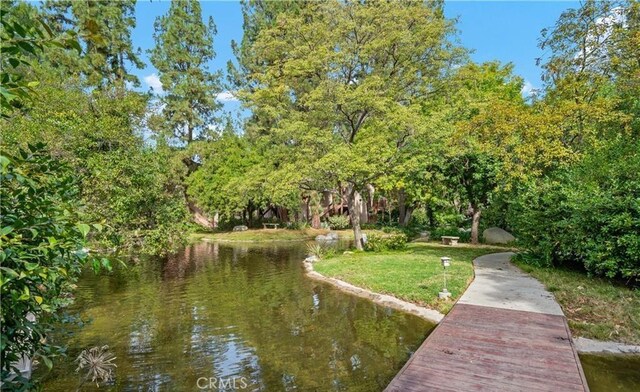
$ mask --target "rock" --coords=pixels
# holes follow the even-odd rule
[[[238,226],[234,226],[233,230],[234,232],[239,231],[247,231],[248,229],[248,227],[244,225],[240,225]]]
[[[338,237],[338,233],[332,232],[330,232],[325,235],[319,235],[315,237],[315,240],[319,242],[334,241],[338,240],[339,236]]]
[[[482,235],[485,243],[492,244],[507,244],[515,241],[515,237],[508,232],[500,228],[496,227],[485,229]]]
[[[338,233],[329,231],[331,232],[326,234],[326,238],[330,240],[338,240],[339,238],[339,237]]]
[[[309,255],[304,261],[308,263],[311,263],[319,261],[319,258],[317,256],[313,255]]]

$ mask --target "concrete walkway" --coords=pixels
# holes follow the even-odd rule
[[[515,255],[511,252],[486,255],[476,258],[474,262],[475,278],[458,302],[464,304],[541,313],[564,316],[563,311],[551,293],[550,294],[539,281],[525,273],[510,263],[510,259]]]
[[[563,312],[553,297],[540,282],[525,274],[508,262],[514,253],[498,253],[477,258],[474,262],[476,277],[459,301],[419,348],[387,387],[387,391],[589,391]]]

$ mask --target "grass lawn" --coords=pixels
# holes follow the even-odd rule
[[[447,313],[469,284],[473,277],[472,260],[479,256],[490,253],[505,251],[506,249],[486,246],[472,246],[464,244],[457,247],[445,246],[433,243],[410,243],[406,251],[395,251],[376,253],[357,252],[350,254],[343,254],[316,262],[313,268],[323,275],[339,279],[375,292],[389,294],[398,298]],[[439,258],[444,256],[451,257],[451,265],[448,269],[447,287],[452,294],[452,299],[440,300],[436,297],[443,286],[443,269]]]
[[[581,336],[601,340],[610,340],[633,344],[640,344],[640,290],[633,290],[626,287],[614,284],[604,279],[598,278],[591,278],[581,272],[558,269],[541,268],[522,263],[515,263],[523,270],[539,280],[555,295],[569,321],[569,325],[574,336]]]
[[[196,233],[192,235],[192,239],[199,240],[203,239],[220,241],[251,242],[282,241],[298,241],[311,239],[320,234],[326,234],[328,230],[319,230],[311,229],[299,230],[277,229],[251,229],[245,231],[208,233],[204,232]]]
[[[327,234],[330,230],[320,229],[309,229],[300,230],[278,229],[252,229],[244,231],[210,233],[204,232],[194,233],[191,239],[195,241],[204,239],[216,241],[239,242],[259,242],[282,241],[301,241],[313,239],[318,235],[323,234]],[[336,230],[341,239],[354,239],[353,230]],[[372,230],[364,230],[367,233],[385,234],[380,231]]]

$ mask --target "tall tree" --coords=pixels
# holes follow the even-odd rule
[[[621,75],[631,76],[628,71],[637,67],[640,51],[638,47],[638,6],[636,1],[605,1],[587,0],[580,7],[563,12],[553,28],[543,30],[539,46],[548,54],[539,60],[544,70],[544,79],[547,89],[545,101],[554,106],[555,110],[563,113],[565,118],[561,125],[564,129],[564,143],[576,151],[581,151],[597,140],[609,136],[604,133],[618,133],[626,128],[632,119],[615,110],[620,104],[620,97],[614,91],[613,86]],[[637,73],[635,79],[637,84]]]
[[[122,0],[118,1],[98,0],[63,0],[61,1],[46,1],[45,8],[49,13],[48,17],[55,29],[60,31],[71,30],[77,31],[84,44],[85,54],[80,57],[57,59],[59,63],[66,64],[72,72],[78,72],[86,76],[89,84],[98,87],[114,86],[124,88],[126,81],[136,85],[140,83],[137,77],[129,72],[128,67],[144,68],[144,64],[140,58],[140,49],[134,49],[131,38],[131,32],[135,25],[135,8],[136,0]]]
[[[209,71],[209,63],[215,56],[213,41],[217,29],[211,16],[207,23],[203,23],[200,4],[198,0],[174,0],[171,4],[168,14],[157,18],[154,25],[155,47],[149,51],[152,63],[157,69],[165,94],[159,98],[164,105],[163,112],[168,130],[181,143],[188,144],[200,137],[204,137],[214,119],[215,112],[221,107],[216,100],[217,94],[221,92],[220,73]]]
[[[245,53],[251,53],[263,66],[263,72],[252,75],[251,85],[239,92],[252,109],[269,118],[271,127],[262,131],[271,142],[270,156],[276,161],[277,180],[287,186],[294,183],[303,190],[320,190],[338,187],[347,189],[350,213],[357,248],[362,248],[360,222],[361,198],[359,194],[370,183],[384,174],[397,160],[408,141],[424,128],[425,117],[421,116],[420,103],[438,88],[444,70],[453,62],[455,52],[447,39],[452,30],[452,22],[445,19],[438,3],[420,3],[344,2],[332,1],[324,3],[308,3],[303,9],[278,13],[275,23],[262,29]]]

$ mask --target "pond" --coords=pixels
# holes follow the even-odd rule
[[[45,379],[44,391],[74,391],[80,383],[73,360],[83,348],[108,345],[117,358],[114,383],[99,391],[194,391],[203,386],[222,385],[251,390],[280,391],[378,391],[383,389],[434,326],[417,317],[378,306],[367,300],[345,294],[325,284],[305,278],[302,266],[306,248],[304,243],[259,245],[244,245],[201,242],[188,247],[183,252],[163,262],[148,260],[127,269],[117,269],[106,277],[87,272],[79,281],[73,311],[92,321],[60,340],[69,346],[67,361],[57,366]],[[88,382],[81,390],[99,390]]]
[[[616,391],[621,392],[635,392],[640,391],[640,355],[604,355],[582,354],[580,357],[584,372],[591,392],[612,392]]]
[[[249,391],[379,391],[383,389],[434,326],[417,317],[381,307],[367,300],[345,294],[327,285],[305,278],[301,263],[307,250],[304,243],[286,243],[263,245],[210,243],[202,242],[188,247],[181,253],[164,261],[146,260],[126,269],[116,268],[112,274],[97,276],[88,270],[79,282],[72,310],[92,321],[78,329],[72,328],[61,342],[69,346],[68,359],[45,377],[44,391],[75,391],[81,382],[73,360],[83,348],[107,345],[116,356],[117,367],[113,384],[99,389],[89,383],[83,384],[82,391],[197,391],[199,386],[223,385]],[[640,391],[640,356],[580,355],[591,392]]]

